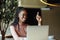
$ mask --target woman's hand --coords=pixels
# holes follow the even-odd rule
[[[36,19],[38,21],[38,25],[42,25],[41,24],[42,19],[41,16],[39,16],[39,12],[37,12]]]

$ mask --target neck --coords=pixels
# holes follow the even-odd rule
[[[19,25],[24,25],[24,22],[19,21]]]

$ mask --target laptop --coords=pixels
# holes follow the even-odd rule
[[[48,25],[45,25],[41,26],[28,26],[27,29],[27,40],[48,40],[48,38],[49,26]]]

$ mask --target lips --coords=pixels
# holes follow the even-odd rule
[[[27,19],[23,18],[22,21],[25,21]]]

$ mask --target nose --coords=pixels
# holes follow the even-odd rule
[[[26,15],[24,14],[23,13],[22,18],[26,18]]]

